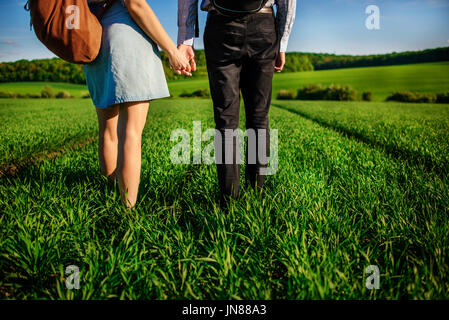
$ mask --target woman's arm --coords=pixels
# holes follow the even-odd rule
[[[191,68],[186,58],[178,51],[176,46],[165,31],[152,9],[145,0],[126,0],[125,2],[131,16],[141,29],[166,52],[170,60],[171,67],[179,74],[191,75]]]

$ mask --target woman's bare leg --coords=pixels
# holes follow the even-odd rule
[[[147,116],[149,107],[149,102],[132,102],[120,104],[118,124],[118,147],[117,174],[122,200],[128,207],[132,207],[136,204],[141,172],[141,151],[142,133],[145,126]]]
[[[96,108],[99,126],[99,144],[98,151],[101,173],[109,178],[110,181],[114,181],[116,177],[117,158],[118,148],[118,143],[117,128],[119,109],[118,104],[105,109]]]

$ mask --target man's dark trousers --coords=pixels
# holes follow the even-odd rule
[[[279,42],[274,15],[269,13],[259,13],[240,18],[226,17],[214,12],[209,13],[204,36],[204,43],[216,127],[222,133],[222,152],[218,152],[216,143],[217,171],[222,201],[230,197],[237,198],[239,194],[240,166],[237,161],[238,153],[238,139],[225,140],[225,129],[238,129],[240,105],[240,90],[244,101],[246,117],[246,129],[254,129],[257,137],[257,155],[259,155],[259,130],[264,129],[261,133],[265,132],[265,144],[266,156],[269,156],[269,125],[268,116],[272,93],[272,83],[275,63],[279,49]],[[261,188],[266,177],[260,170],[267,167],[266,163],[257,157],[257,162],[249,165],[247,153],[246,164],[246,183],[255,187]],[[232,147],[233,157],[232,163],[225,163],[226,153]]]

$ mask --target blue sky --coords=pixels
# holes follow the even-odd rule
[[[449,46],[449,0],[298,0],[297,16],[289,45],[288,51],[317,52],[344,54],[369,54],[394,52]],[[53,56],[37,39],[29,27],[29,14],[23,10],[24,0],[0,0],[0,61],[14,61],[20,59],[32,59],[45,58]],[[177,27],[177,0],[147,0],[174,41],[176,41]],[[364,26],[367,15],[364,8],[373,4],[380,8],[380,30],[369,30]],[[205,14],[203,13],[200,20],[201,30],[204,30]],[[203,48],[201,39],[196,42],[196,48]]]

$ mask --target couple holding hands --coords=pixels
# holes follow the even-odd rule
[[[179,74],[190,76],[196,69],[193,41],[198,34],[198,0],[178,0],[178,47],[169,37],[146,0],[119,0],[101,18],[103,33],[101,50],[96,60],[84,66],[88,88],[97,112],[99,127],[99,161],[102,174],[118,182],[122,201],[129,207],[136,205],[141,169],[141,139],[149,107],[149,101],[170,96],[161,61],[158,46],[168,55],[171,67]],[[246,128],[262,132],[267,145],[265,151],[269,153],[268,116],[272,92],[272,81],[274,72],[281,72],[285,63],[285,54],[296,11],[296,0],[201,0],[200,9],[209,12],[203,38],[216,128],[221,134],[230,129],[235,130],[238,126],[241,93],[244,101],[246,116]],[[227,199],[239,197],[240,166],[238,161],[217,161],[217,172],[221,195],[221,204],[226,205]],[[258,160],[253,164],[246,164],[246,182],[258,189],[262,188],[265,177],[261,172],[267,165]],[[236,136],[222,139],[222,152],[215,154],[226,159],[226,146],[235,152],[238,142]],[[100,8],[105,0],[88,0],[92,12]]]

